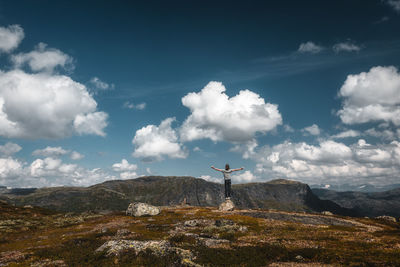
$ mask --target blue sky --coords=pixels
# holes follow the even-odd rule
[[[0,1],[0,185],[16,187],[37,187],[61,185],[89,185],[112,179],[129,179],[144,175],[186,175],[222,182],[220,174],[210,169],[211,165],[222,168],[228,161],[234,167],[245,167],[233,179],[234,183],[265,181],[278,178],[292,179],[312,184],[392,184],[400,182],[400,37],[400,0],[345,1],[293,1],[289,2],[253,1],[148,1],[127,3],[120,1]]]

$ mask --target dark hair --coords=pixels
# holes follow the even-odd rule
[[[225,166],[225,170],[229,170],[230,168],[229,164],[227,163]]]

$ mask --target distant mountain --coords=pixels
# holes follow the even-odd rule
[[[128,180],[115,180],[106,182],[88,187],[61,187],[30,189],[9,189],[0,194],[0,198],[17,205],[30,205],[48,208],[53,210],[79,212],[86,211],[125,210],[130,202],[144,202],[155,205],[162,206],[176,205],[183,202],[185,198],[190,205],[197,206],[218,206],[223,200],[223,185],[206,181],[202,179],[190,177],[168,177],[151,176]],[[341,207],[337,204],[328,200],[321,200],[313,194],[307,184],[285,180],[277,180],[265,183],[256,183],[232,185],[232,199],[239,208],[249,208],[276,209],[280,210],[318,212],[327,210],[337,214],[352,215],[352,211]]]
[[[382,192],[371,192],[367,193],[363,192],[355,192],[351,191],[345,192],[339,192],[331,190],[321,189],[312,189],[313,193],[321,199],[330,200],[336,203],[345,208],[352,209],[359,216],[366,216],[373,217],[377,216],[386,215],[398,217],[400,216],[400,188]]]
[[[352,185],[348,184],[335,185],[323,184],[314,184],[309,186],[313,189],[324,189],[337,191],[342,192],[350,191],[361,192],[382,192],[398,188],[400,188],[400,184],[382,185],[382,186],[367,184]]]

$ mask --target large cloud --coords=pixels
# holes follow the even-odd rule
[[[18,160],[17,160],[10,157],[6,158],[0,158],[0,185],[8,185],[7,181],[11,180],[14,180],[15,178],[20,176],[20,174],[23,164]]]
[[[148,125],[138,130],[135,135],[132,141],[135,147],[135,149],[132,156],[141,158],[145,161],[156,161],[162,160],[165,155],[171,158],[186,158],[187,154],[182,147],[178,142],[177,134],[175,130],[171,128],[171,124],[176,118],[168,118],[163,120],[159,126],[153,125]]]
[[[13,70],[8,72],[0,72],[0,135],[11,138],[60,138],[69,136],[75,134],[92,134],[105,136],[104,128],[106,127],[107,113],[97,111],[97,103],[88,92],[85,86],[77,82],[73,81],[70,77],[62,75],[52,75],[48,73],[29,74],[21,70]]]
[[[14,187],[37,187],[60,186],[87,186],[102,182],[109,180],[114,180],[118,178],[114,175],[111,175],[103,170],[98,168],[92,169],[87,169],[76,164],[65,163],[59,158],[48,157],[41,159],[36,159],[30,164],[11,157],[6,158],[0,158],[0,185],[4,185]]]
[[[353,124],[364,123],[374,121],[382,121],[391,122],[400,127],[400,75],[394,66],[384,67],[379,66],[371,68],[369,72],[365,72],[355,75],[349,75],[338,93],[344,100],[343,108],[337,112],[342,121],[347,124]]]
[[[375,145],[368,144],[365,140],[361,139],[356,143],[350,146],[330,140],[320,142],[319,145],[310,145],[303,142],[299,143],[293,143],[288,141],[271,147],[266,146],[257,151],[252,157],[257,163],[256,172],[271,178],[286,178],[299,180],[308,183],[324,183],[341,184],[345,183],[354,184],[368,183],[377,184],[389,184],[398,182],[398,178],[400,175],[400,142],[394,141],[389,144]]]
[[[63,68],[72,68],[72,58],[58,49],[51,48],[47,48],[47,45],[43,43],[39,43],[35,50],[28,53],[21,53],[12,56],[12,60],[15,66],[19,68],[26,64],[30,67],[31,70],[36,72],[40,71],[53,72],[54,69],[59,66]]]
[[[257,94],[248,90],[241,90],[237,96],[230,98],[224,93],[226,89],[221,82],[211,82],[198,93],[192,92],[182,98],[183,105],[189,108],[191,112],[190,116],[185,120],[180,130],[181,141],[187,141],[208,138],[214,141],[218,141],[245,142],[253,139],[257,132],[265,133],[272,130],[278,125],[282,123],[282,117],[278,110],[278,105],[267,103]]]
[[[0,52],[9,52],[16,48],[22,40],[24,37],[24,32],[22,28],[18,25],[11,25],[7,27],[0,27]]]

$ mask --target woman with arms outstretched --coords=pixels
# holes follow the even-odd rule
[[[239,171],[245,169],[242,167],[243,168],[234,169],[230,169],[230,167],[228,163],[225,165],[225,169],[220,169],[216,168],[213,166],[211,166],[211,168],[217,171],[219,171],[223,173],[225,184],[225,198],[226,200],[230,199],[231,195],[231,181],[230,174],[235,171]]]

